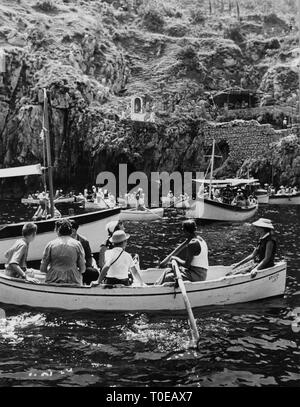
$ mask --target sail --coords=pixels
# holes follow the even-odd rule
[[[37,164],[35,165],[23,166],[17,167],[0,169],[0,178],[17,177],[31,175],[41,175],[42,171],[41,164]]]

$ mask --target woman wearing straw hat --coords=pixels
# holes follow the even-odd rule
[[[259,233],[260,237],[257,246],[254,250],[252,254],[248,256],[237,264],[233,265],[233,268],[231,272],[227,273],[227,275],[236,274],[243,274],[251,271],[251,276],[254,277],[257,271],[268,268],[274,266],[274,259],[276,251],[277,244],[273,233],[274,227],[270,219],[261,218],[252,224],[252,225],[256,227]]]
[[[110,239],[115,231],[120,230],[124,230],[124,226],[122,221],[110,221],[106,226],[106,230],[108,234],[108,238],[105,243],[102,243],[100,247],[98,263],[100,270],[102,269],[105,263],[105,254],[106,250],[114,248],[113,247],[113,246],[110,240]]]
[[[126,234],[124,230],[116,230],[113,234],[109,240],[113,244],[113,248],[105,252],[105,263],[101,271],[97,284],[101,283],[110,284],[122,284],[126,286],[131,284],[129,273],[132,272],[132,273],[142,286],[146,286],[145,285],[136,267],[133,259],[131,255],[125,251],[126,245],[130,235]]]

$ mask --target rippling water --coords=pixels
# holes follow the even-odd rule
[[[266,206],[259,209],[258,217],[263,216],[272,219],[276,227],[279,250],[277,255],[288,260],[288,274],[286,294],[283,298],[260,301],[252,303],[222,307],[212,307],[196,310],[195,315],[201,339],[198,352],[189,349],[189,332],[186,315],[182,312],[175,315],[142,313],[105,314],[101,313],[39,312],[32,310],[3,306],[7,318],[0,320],[0,385],[43,386],[106,385],[129,386],[168,386],[179,385],[202,386],[263,386],[267,385],[300,386],[300,333],[292,332],[291,325],[293,319],[292,310],[300,305],[300,268],[299,247],[300,225],[300,207],[284,207]],[[125,229],[132,235],[127,250],[132,253],[138,253],[143,267],[152,266],[166,255],[182,240],[180,224],[183,218],[173,214],[163,220],[146,224],[128,223]],[[199,230],[208,243],[211,264],[231,264],[249,253],[250,247],[257,241],[250,223],[236,224],[199,224]],[[0,222],[13,221],[15,217],[29,219],[31,212],[24,213],[19,206],[7,205],[1,203]]]

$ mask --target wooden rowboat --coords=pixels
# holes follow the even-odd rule
[[[155,208],[150,210],[151,209],[141,210],[133,209],[121,210],[120,216],[120,220],[123,221],[150,221],[157,220],[163,217],[164,213],[164,208]]]
[[[21,306],[27,306],[35,308],[51,308],[76,311],[90,310],[99,311],[143,311],[184,310],[185,306],[180,289],[169,283],[159,286],[151,285],[146,287],[136,286],[112,286],[108,287],[103,285],[92,287],[85,286],[79,287],[40,283],[41,284],[33,284],[26,281],[5,276],[2,271],[0,275],[0,303]],[[251,278],[250,274],[225,276],[231,267],[218,266],[210,267],[206,282],[185,282],[186,290],[192,307],[195,308],[204,306],[223,305],[247,302],[283,295],[285,290],[286,280],[286,262],[280,262],[271,268],[259,271],[255,277]],[[161,274],[162,269],[148,269],[141,272],[143,280],[149,284],[153,283]]]
[[[106,234],[107,234],[105,227],[108,222],[119,219],[120,209],[116,208],[117,209],[111,209],[71,216],[70,219],[75,219],[80,226],[80,231],[89,241],[91,248],[93,254],[99,251],[99,244],[107,238]],[[28,261],[32,261],[41,260],[45,246],[58,235],[54,232],[56,218],[47,220],[39,221],[35,222],[38,228],[37,231],[37,237],[30,245],[28,255]],[[4,264],[6,260],[3,254],[10,248],[11,248],[16,239],[20,238],[22,235],[22,229],[24,222],[20,223],[3,225],[0,229],[0,264]]]
[[[299,193],[276,195],[270,195],[269,200],[269,204],[276,205],[300,205],[300,192],[297,192]]]

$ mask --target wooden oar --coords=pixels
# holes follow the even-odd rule
[[[159,267],[162,267],[168,263],[172,256],[174,256],[178,254],[186,245],[188,241],[188,239],[187,239],[182,243],[169,254],[164,260],[160,262]]]
[[[179,287],[181,291],[185,305],[188,315],[191,332],[192,336],[193,346],[197,347],[197,343],[199,339],[199,334],[198,332],[196,323],[190,303],[186,290],[184,282],[183,282],[181,273],[177,263],[175,260],[172,260],[172,267],[175,274],[176,279],[177,277]]]

